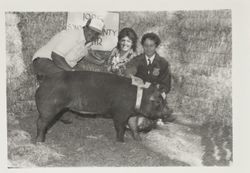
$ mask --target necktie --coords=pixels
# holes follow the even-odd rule
[[[151,66],[152,63],[149,57],[148,59],[148,66]]]
[[[148,60],[148,74],[150,74],[152,66],[152,63],[150,58],[146,59]]]

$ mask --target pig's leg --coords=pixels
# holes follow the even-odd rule
[[[60,113],[56,113],[55,111],[48,112],[50,113],[47,112],[46,114],[44,113],[40,113],[40,115],[37,121],[37,133],[36,142],[44,142],[45,140],[45,136],[47,132],[48,129],[52,127],[55,122],[68,110],[64,109],[60,111],[58,112]]]
[[[137,128],[138,124],[138,116],[132,116],[134,117],[130,117],[128,121],[128,125],[131,131],[133,139],[139,141],[141,140],[141,138],[138,132],[138,126]]]
[[[49,123],[50,121],[47,119],[41,116],[40,116],[37,121],[37,133],[36,142],[44,142],[45,140],[45,135],[48,129]]]
[[[126,123],[126,121],[116,120],[115,118],[114,123],[114,124],[116,131],[116,135],[118,143],[119,142],[124,142],[124,138]]]

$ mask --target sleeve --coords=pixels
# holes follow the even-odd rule
[[[111,72],[112,68],[112,63],[114,55],[115,57],[116,48],[114,48],[114,50],[113,48],[109,57],[108,56],[107,64],[106,64],[108,72]]]
[[[115,57],[116,48],[114,48],[111,52],[110,56],[108,57],[108,61],[107,62],[109,67],[111,65],[114,55]]]
[[[164,60],[161,64],[162,64],[162,71],[159,76],[158,79],[160,86],[161,84],[161,89],[166,93],[168,93],[170,91],[171,87],[171,73],[169,68],[169,64],[168,62]]]
[[[126,65],[126,71],[125,69],[126,76],[135,75],[137,72],[138,67],[140,63],[140,57],[138,56],[136,57],[135,57],[129,61]]]
[[[74,30],[68,30],[63,32],[65,32],[62,36],[61,34],[61,39],[59,44],[55,46],[55,48],[53,49],[53,53],[54,52],[62,56],[63,57],[65,57],[70,51],[74,46],[76,42],[79,38],[78,32],[77,32]]]

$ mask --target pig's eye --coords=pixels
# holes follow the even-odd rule
[[[150,100],[156,105],[160,105],[161,103],[161,101],[159,100]]]

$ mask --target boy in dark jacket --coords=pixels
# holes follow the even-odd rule
[[[142,36],[141,43],[143,47],[144,51],[144,52],[133,59],[127,64],[126,68],[129,75],[136,75],[134,76],[141,78],[145,83],[145,81],[150,82],[154,84],[159,84],[162,95],[166,104],[164,105],[166,105],[163,111],[163,116],[162,118],[163,122],[175,121],[175,117],[172,114],[173,111],[169,108],[168,108],[166,100],[166,96],[169,92],[171,88],[171,76],[168,62],[162,57],[157,54],[156,49],[159,45],[161,41],[159,37],[154,33],[148,33]]]

